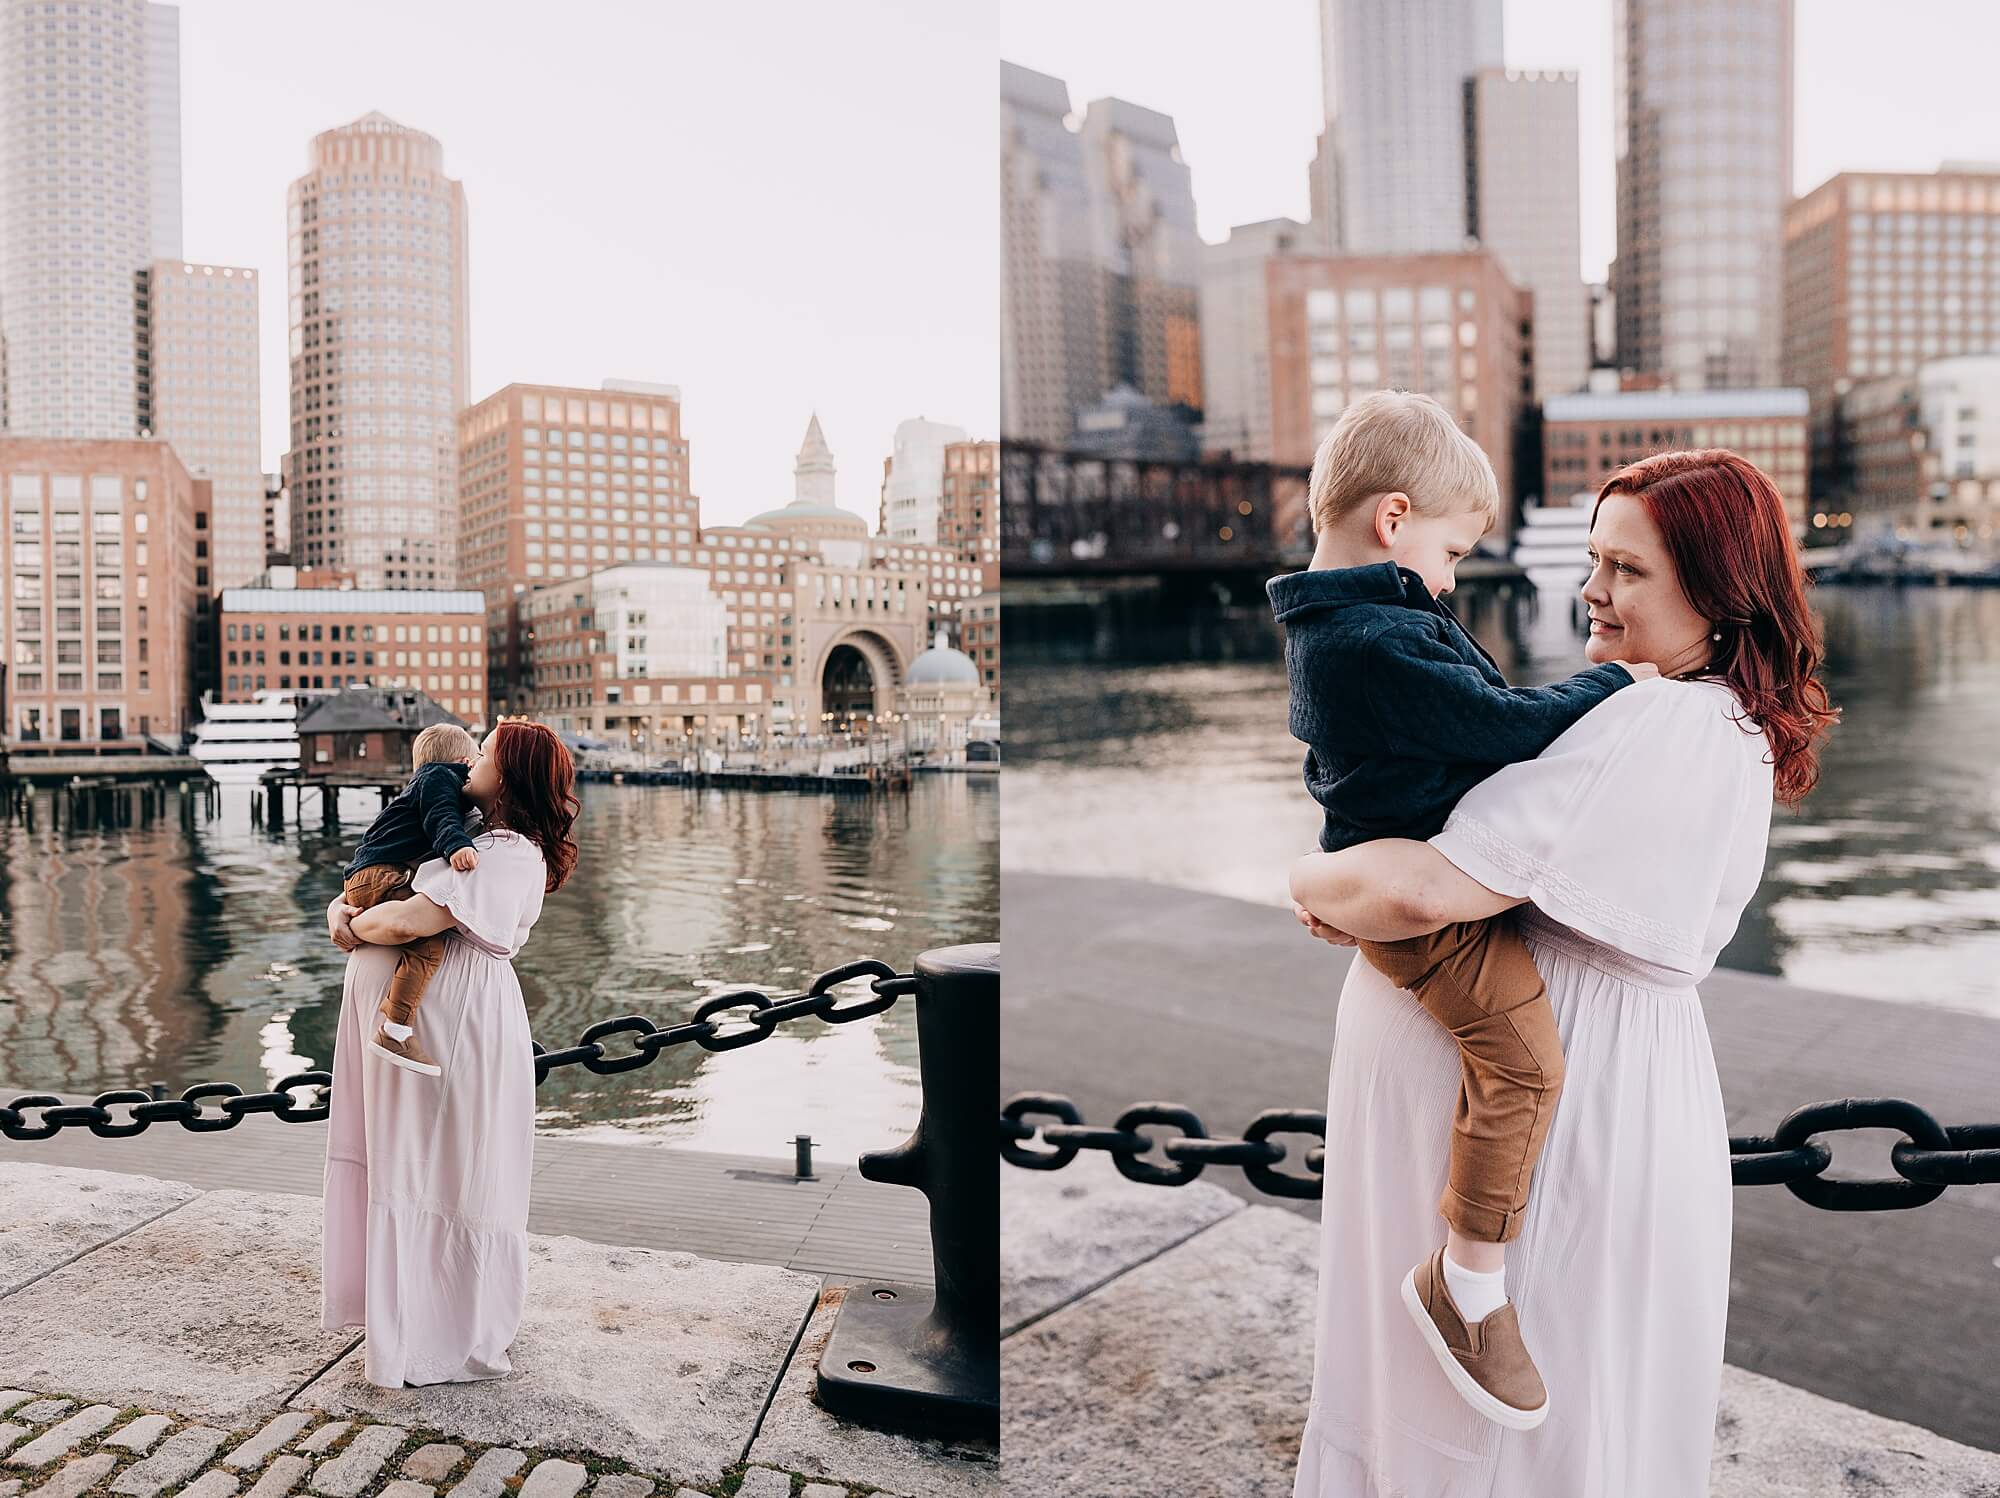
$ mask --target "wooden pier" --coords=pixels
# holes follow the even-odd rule
[[[395,771],[312,774],[301,768],[283,768],[264,771],[252,796],[252,822],[275,832],[282,830],[286,819],[285,792],[292,792],[293,820],[302,822],[305,817],[307,791],[315,792],[322,825],[329,831],[338,827],[341,792],[374,793],[383,807],[409,782],[409,774]]]

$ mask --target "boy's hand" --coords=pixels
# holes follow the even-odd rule
[[[1352,947],[1358,945],[1358,939],[1320,921],[1310,910],[1294,902],[1295,916],[1311,935],[1335,945]]]
[[[345,902],[337,897],[329,906],[327,911],[330,939],[344,951],[352,951],[363,943],[351,930],[351,920],[362,908]]]
[[[454,869],[462,872],[474,870],[479,862],[474,848],[466,847],[456,850],[450,857],[449,862]]]
[[[1629,662],[1621,660],[1616,663],[1624,667],[1633,678],[1635,682],[1658,678],[1661,674],[1656,664],[1645,662]]]

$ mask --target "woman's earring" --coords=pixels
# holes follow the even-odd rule
[[[1711,640],[1715,642],[1720,642],[1723,637],[1721,631],[1718,630],[1711,633]]]

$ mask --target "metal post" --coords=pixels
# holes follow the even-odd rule
[[[813,1141],[809,1135],[802,1134],[795,1136],[795,1178],[807,1180],[813,1179],[812,1166],[812,1151]]]
[[[999,1086],[999,944],[993,943],[938,949],[920,955],[915,967],[922,1112],[915,1133],[897,1149],[863,1155],[858,1166],[865,1179],[920,1189],[929,1199],[935,1287],[873,1280],[849,1287],[816,1372],[818,1403],[833,1413],[872,1427],[977,1436],[997,1442],[999,1430],[999,1261],[998,1156],[993,1147],[991,1111]]]

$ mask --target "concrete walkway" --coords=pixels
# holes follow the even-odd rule
[[[529,1297],[504,1379],[388,1389],[367,1382],[362,1330],[319,1326],[320,1211],[317,1199],[46,1165],[0,1164],[0,1498],[76,1498],[95,1491],[147,1498],[172,1490],[204,1498],[229,1498],[246,1482],[254,1498],[284,1498],[295,1490],[339,1498],[432,1498],[439,1488],[463,1498],[574,1498],[587,1480],[602,1498],[682,1498],[688,1494],[791,1498],[800,1483],[812,1498],[955,1498],[999,1493],[995,1448],[881,1433],[835,1419],[811,1401],[812,1376],[845,1290],[785,1268],[530,1234]]]
[[[876,1279],[929,1283],[933,1277],[928,1204],[920,1192],[864,1180],[856,1166],[815,1161],[812,1180],[795,1180],[793,1160],[685,1150],[657,1145],[604,1143],[537,1134],[529,1230],[574,1235],[594,1242],[689,1252],[715,1258],[776,1265],[847,1282]],[[228,1132],[203,1134],[159,1123],[128,1139],[103,1139],[82,1128],[68,1128],[46,1141],[0,1139],[0,1160],[141,1173],[207,1188],[226,1187],[321,1196],[326,1123],[291,1124],[253,1114]],[[0,1084],[0,1101],[37,1090]],[[91,1101],[83,1095],[51,1094],[77,1104]]]
[[[1134,881],[1005,874],[1001,887],[1013,948],[1003,998],[1002,1092],[1052,1091],[1073,1097],[1089,1123],[1107,1124],[1136,1100],[1166,1099],[1191,1106],[1214,1132],[1238,1131],[1267,1106],[1323,1109],[1337,995],[1351,953],[1309,939],[1285,910]],[[1780,1186],[1737,1189],[1727,1360],[1737,1368],[1982,1449],[2000,1451],[2000,1186],[1965,1186],[1915,1211],[1834,1213],[1809,1207]],[[2000,1121],[2000,1020],[1807,991],[1767,978],[1719,972],[1701,986],[1732,1134],[1769,1133],[1793,1107],[1823,1099],[1901,1095],[1950,1124]],[[1828,1136],[1837,1177],[1888,1176],[1889,1130]],[[1274,1212],[1316,1227],[1320,1204],[1282,1202],[1253,1191],[1237,1169],[1212,1168],[1199,1181]],[[1019,1258],[1011,1224],[1002,1230],[1010,1260]],[[1193,1188],[1138,1188],[1171,1199]],[[1030,1172],[1002,1167],[1009,1188]],[[1015,1363],[1003,1363],[1012,1408]]]
[[[1009,1493],[1131,1498],[1170,1494],[1204,1498],[1289,1498],[1311,1389],[1318,1227],[1297,1213],[1251,1204],[1202,1180],[1172,1190],[1125,1181],[1106,1158],[1088,1153],[1056,1173],[1002,1167],[1003,1452]],[[1846,1498],[1860,1492],[1902,1498],[1989,1498],[2000,1489],[2000,1456],[1726,1365],[1711,1470],[1710,1498]]]

